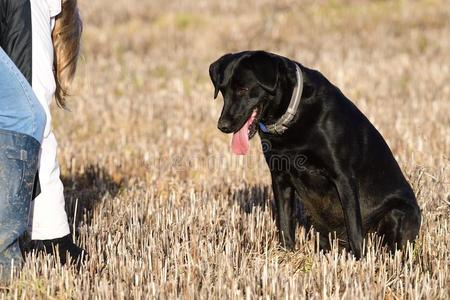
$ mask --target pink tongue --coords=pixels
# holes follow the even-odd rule
[[[256,109],[241,129],[237,132],[233,134],[231,145],[232,152],[237,155],[245,155],[248,153],[249,149],[249,136],[248,138],[249,131],[249,127],[252,123],[254,119],[256,116]]]

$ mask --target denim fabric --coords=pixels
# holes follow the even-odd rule
[[[30,135],[41,143],[46,122],[46,117],[44,109],[36,97],[30,85],[5,52],[0,47],[0,129],[12,131]]]
[[[33,188],[35,176],[37,170],[40,147],[40,143],[35,139],[28,135],[20,133],[2,130],[0,128],[0,281],[9,279],[12,264],[19,268],[22,261],[22,257],[18,243],[18,239],[25,231],[27,227],[27,219]]]

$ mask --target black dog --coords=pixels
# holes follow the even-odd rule
[[[276,210],[276,222],[280,235],[280,240],[285,247],[293,248],[295,241],[295,230],[297,222],[294,209],[297,196],[305,210],[308,224],[320,232],[320,247],[329,249],[329,234],[337,236],[340,245],[351,249],[357,258],[361,257],[363,238],[369,233],[375,232],[384,237],[384,242],[391,251],[401,248],[409,241],[414,242],[420,228],[421,214],[414,194],[382,136],[358,108],[319,72],[305,67],[284,57],[261,51],[247,51],[223,56],[210,66],[210,76],[215,88],[214,98],[221,92],[224,99],[224,106],[217,126],[223,133],[234,133],[232,145],[233,152],[244,155],[248,150],[248,140],[258,132],[263,143],[263,151],[271,173]]]

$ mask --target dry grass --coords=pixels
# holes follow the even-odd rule
[[[90,260],[79,272],[67,267],[56,266],[51,258],[30,256],[19,278],[0,293],[0,298],[102,299],[143,298],[241,298],[446,299],[450,297],[450,199],[449,195],[450,123],[450,7],[447,1],[324,1],[262,0],[198,1],[80,0],[85,22],[84,52],[70,113],[54,109],[55,126],[60,146],[60,159],[67,192],[68,210],[77,229],[77,240],[89,251]],[[374,243],[363,260],[357,261],[343,252],[317,253],[314,233],[297,232],[297,252],[279,250],[270,208],[271,194],[269,176],[257,141],[252,141],[251,154],[245,159],[233,157],[229,149],[229,138],[215,130],[222,101],[211,102],[213,90],[207,72],[209,63],[224,53],[245,49],[265,49],[294,58],[306,65],[320,70],[360,107],[384,135],[415,190],[423,213],[423,224],[415,249],[390,257]]]

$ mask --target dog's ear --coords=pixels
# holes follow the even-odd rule
[[[278,85],[279,77],[279,58],[269,53],[262,51],[257,51],[245,60],[245,62],[253,72],[260,86],[268,92],[273,93],[276,89]]]
[[[215,90],[214,93],[214,99],[216,99],[218,95],[220,87],[226,84],[234,74],[235,70],[241,63],[246,65],[254,73],[259,84],[262,87],[266,90],[272,93],[276,90],[279,78],[279,59],[275,55],[262,51],[243,51],[243,52],[232,54],[226,54],[210,65],[209,71],[210,77],[214,85]]]
[[[224,73],[225,69],[232,60],[232,54],[230,53],[224,55],[210,65],[209,70],[209,74],[215,89],[214,94],[214,99],[216,99],[218,95],[219,91],[219,88],[223,80]]]

